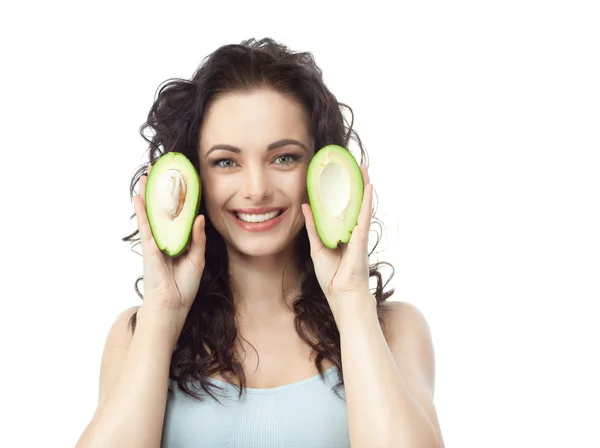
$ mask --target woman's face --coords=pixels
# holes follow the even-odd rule
[[[307,201],[306,180],[308,165],[314,153],[314,144],[310,131],[310,122],[308,114],[301,105],[272,90],[257,90],[252,92],[231,94],[220,98],[211,104],[206,113],[200,132],[199,165],[205,204],[209,218],[228,245],[249,256],[263,256],[279,253],[289,245],[304,225],[301,204]]]

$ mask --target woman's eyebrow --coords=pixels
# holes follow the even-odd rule
[[[268,145],[267,150],[270,151],[286,145],[296,145],[302,147],[308,153],[308,148],[304,144],[297,140],[293,139],[283,139],[272,143]],[[243,151],[241,149],[235,146],[226,144],[216,144],[209,149],[206,153],[206,157],[212,152],[219,149],[228,151],[239,154]]]

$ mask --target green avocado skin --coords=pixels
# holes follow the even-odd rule
[[[164,253],[170,257],[177,257],[185,251],[191,241],[193,224],[199,212],[201,200],[201,186],[199,174],[195,167],[184,154],[177,152],[167,152],[160,157],[153,166],[148,177],[145,194],[146,200],[146,212],[150,228],[157,247]],[[186,177],[187,192],[185,205],[179,216],[186,215],[172,228],[167,228],[160,216],[154,209],[153,193],[160,175],[165,171],[172,168],[177,169],[183,172]],[[177,232],[177,243],[168,245],[166,241],[168,237],[172,237],[172,232]]]
[[[352,153],[342,146],[331,144],[323,147],[315,154],[308,167],[306,184],[315,226],[320,239],[325,246],[331,249],[336,249],[339,243],[347,244],[357,223],[364,194],[364,184],[360,167]],[[320,185],[319,181],[320,175],[326,165],[333,162],[343,164],[350,174],[351,180],[351,200],[342,217],[328,215],[323,207],[319,189]]]

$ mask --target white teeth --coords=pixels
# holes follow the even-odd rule
[[[253,223],[258,222],[263,222],[277,217],[280,213],[279,209],[271,212],[263,214],[248,214],[236,212],[236,216],[241,220],[245,222],[249,222]]]

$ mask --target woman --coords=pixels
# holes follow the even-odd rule
[[[443,443],[433,401],[434,379],[434,355],[427,322],[415,307],[403,302],[385,302],[392,292],[385,292],[379,265],[369,266],[367,242],[370,226],[373,189],[365,165],[361,165],[365,187],[360,217],[347,246],[334,251],[323,246],[317,234],[307,196],[306,179],[308,165],[315,151],[330,143],[347,147],[351,136],[361,145],[351,125],[347,128],[338,101],[326,87],[310,53],[295,53],[269,39],[224,46],[208,57],[190,80],[173,80],[161,89],[142,130],[152,128],[149,163],[139,169],[132,181],[131,194],[140,180],[140,195],[133,196],[143,255],[144,303],[119,315],[110,330],[102,359],[98,408],[76,447],[178,448],[191,447],[442,447]],[[191,244],[184,254],[172,260],[157,249],[145,213],[145,175],[163,151],[184,153],[198,169],[202,183],[202,206],[193,226]],[[276,214],[277,224],[257,232],[243,222],[270,219]],[[370,292],[369,277],[377,281],[375,292]]]

